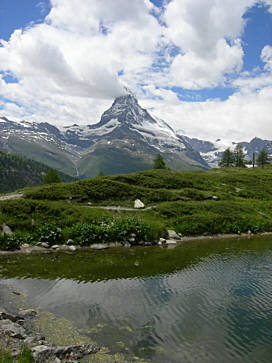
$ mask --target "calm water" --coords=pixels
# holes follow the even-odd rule
[[[27,295],[33,306],[39,307],[40,311],[53,312],[57,317],[69,319],[91,339],[108,347],[112,353],[122,352],[130,362],[135,355],[147,362],[162,363],[201,362],[272,362],[272,238],[255,238],[248,240],[215,241],[187,244],[170,250],[158,248],[141,248],[91,252],[80,252],[75,255],[62,253],[46,255],[8,257],[0,258],[0,287],[9,286],[18,291]]]

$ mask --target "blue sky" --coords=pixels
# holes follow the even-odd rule
[[[169,123],[176,129],[183,129],[188,135],[211,139],[221,137],[229,139],[250,138],[255,136],[272,138],[271,120],[270,116],[272,95],[271,87],[272,55],[272,0],[266,0],[230,0],[221,4],[214,0],[116,0],[113,5],[112,0],[51,0],[34,1],[1,0],[0,11],[0,115],[16,120],[25,119],[50,122],[57,125],[75,123],[94,123],[99,121],[99,116],[111,103],[115,96],[122,94],[124,85],[132,89],[137,95],[141,104]]]

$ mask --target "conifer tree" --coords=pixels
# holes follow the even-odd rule
[[[267,151],[264,149],[262,149],[259,154],[257,158],[257,163],[259,167],[260,165],[263,169],[265,164],[269,164],[269,159]]]
[[[57,183],[61,182],[61,179],[56,170],[52,169],[50,169],[46,175],[44,177],[43,183],[46,184]]]
[[[234,163],[235,167],[245,167],[245,154],[241,145],[237,144],[234,151]]]
[[[157,154],[153,161],[153,169],[166,169],[165,161],[164,160],[160,154]]]
[[[220,163],[219,161],[219,166],[224,167],[230,167],[234,166],[234,153],[229,149],[231,148],[227,148],[223,153],[221,159]]]

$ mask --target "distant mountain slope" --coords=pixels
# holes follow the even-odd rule
[[[49,171],[49,167],[37,162],[15,154],[3,151],[0,151],[0,193],[5,193],[14,191],[17,189],[22,188],[28,185],[38,185],[42,183],[44,175]],[[61,179],[65,182],[73,181],[76,179],[69,176],[59,172]]]
[[[193,169],[207,169],[208,165],[201,157],[198,151],[194,150],[184,137],[180,136],[164,121],[151,116],[148,111],[141,107],[133,94],[128,95],[116,98],[111,107],[103,113],[99,123],[92,125],[85,125],[81,126],[76,124],[59,129],[47,123],[32,123],[24,121],[17,123],[9,120],[4,117],[0,118],[0,148],[27,156],[44,163],[56,169],[74,176],[85,177],[91,177],[96,176],[100,169],[106,174],[114,174],[141,171],[151,168],[155,155],[161,153],[166,162],[167,166],[176,170]]]

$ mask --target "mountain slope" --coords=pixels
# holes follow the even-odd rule
[[[17,189],[22,188],[28,185],[38,185],[42,183],[44,175],[49,171],[49,167],[37,162],[18,155],[2,151],[0,151],[0,193],[5,193],[14,191]],[[59,172],[59,174],[63,182],[68,182],[76,180],[69,176]]]
[[[139,105],[137,100],[131,93],[124,96],[116,98],[111,107],[105,111],[98,124],[80,126],[76,124],[59,129],[47,123],[23,122],[17,123],[4,118],[0,118],[0,149],[11,151],[30,157],[49,166],[74,176],[85,177],[96,176],[99,171],[103,170],[105,174],[114,174],[141,171],[151,168],[156,154],[161,153],[166,162],[167,166],[175,170],[208,169],[208,164],[201,158],[200,153],[193,149],[186,139],[176,134],[172,128],[164,121],[153,117]]]

